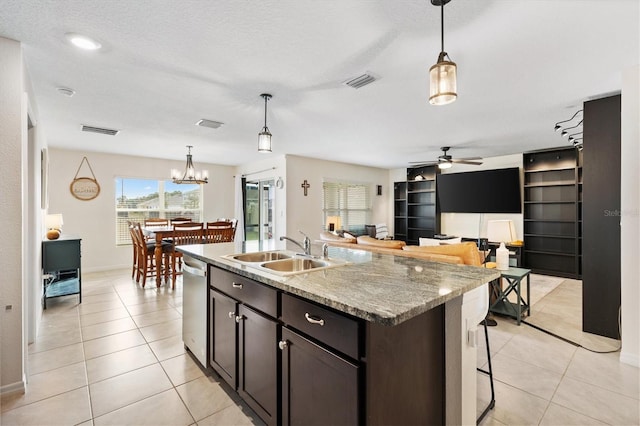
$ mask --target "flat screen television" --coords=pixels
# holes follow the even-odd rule
[[[520,176],[519,168],[510,168],[478,171],[474,172],[453,173],[436,175],[437,195],[440,212],[445,213],[521,213]]]

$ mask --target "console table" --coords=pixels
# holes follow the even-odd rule
[[[70,235],[62,235],[59,239],[53,240],[44,240],[42,243],[42,269],[44,282],[43,299],[43,307],[46,309],[47,298],[78,294],[79,302],[81,304],[81,238]]]
[[[503,290],[501,287],[500,280],[495,280],[491,282],[492,300],[496,300],[491,305],[489,310],[494,313],[510,316],[516,319],[518,326],[522,322],[522,317],[525,313],[530,315],[530,270],[521,268],[510,267],[509,270],[501,271],[501,276],[508,283]],[[526,277],[526,300],[522,294],[522,282]],[[516,302],[514,303],[508,300],[508,297],[513,291],[516,295]]]

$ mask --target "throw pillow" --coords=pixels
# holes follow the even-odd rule
[[[375,238],[380,239],[384,239],[388,237],[389,233],[388,234],[388,229],[386,224],[377,224],[376,227],[376,233]]]
[[[440,245],[455,244],[459,244],[463,241],[461,241],[461,237],[457,237],[459,238],[454,238],[442,240],[440,240]]]

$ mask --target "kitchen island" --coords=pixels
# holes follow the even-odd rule
[[[447,264],[341,248],[330,248],[328,256],[348,261],[336,267],[284,276],[235,261],[227,255],[245,251],[237,243],[179,246],[182,253],[209,264],[209,291],[207,312],[209,365],[269,424],[448,424],[475,423],[475,348],[468,349],[465,318],[473,315],[473,305],[464,303],[465,294],[478,293],[476,289],[499,276],[499,272],[476,267]]]

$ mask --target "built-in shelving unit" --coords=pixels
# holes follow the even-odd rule
[[[403,181],[394,183],[394,239],[406,241],[407,237],[407,182]]]
[[[395,226],[395,239],[403,240],[412,245],[417,245],[420,237],[431,238],[440,231],[440,223],[436,193],[436,176],[439,170],[434,166],[407,169],[407,182],[394,182],[394,194],[395,204],[394,208]]]
[[[526,266],[536,273],[575,278],[580,278],[582,273],[582,243],[582,208],[581,159],[580,152],[574,148],[560,148],[549,150],[524,153],[524,220],[525,258]]]

